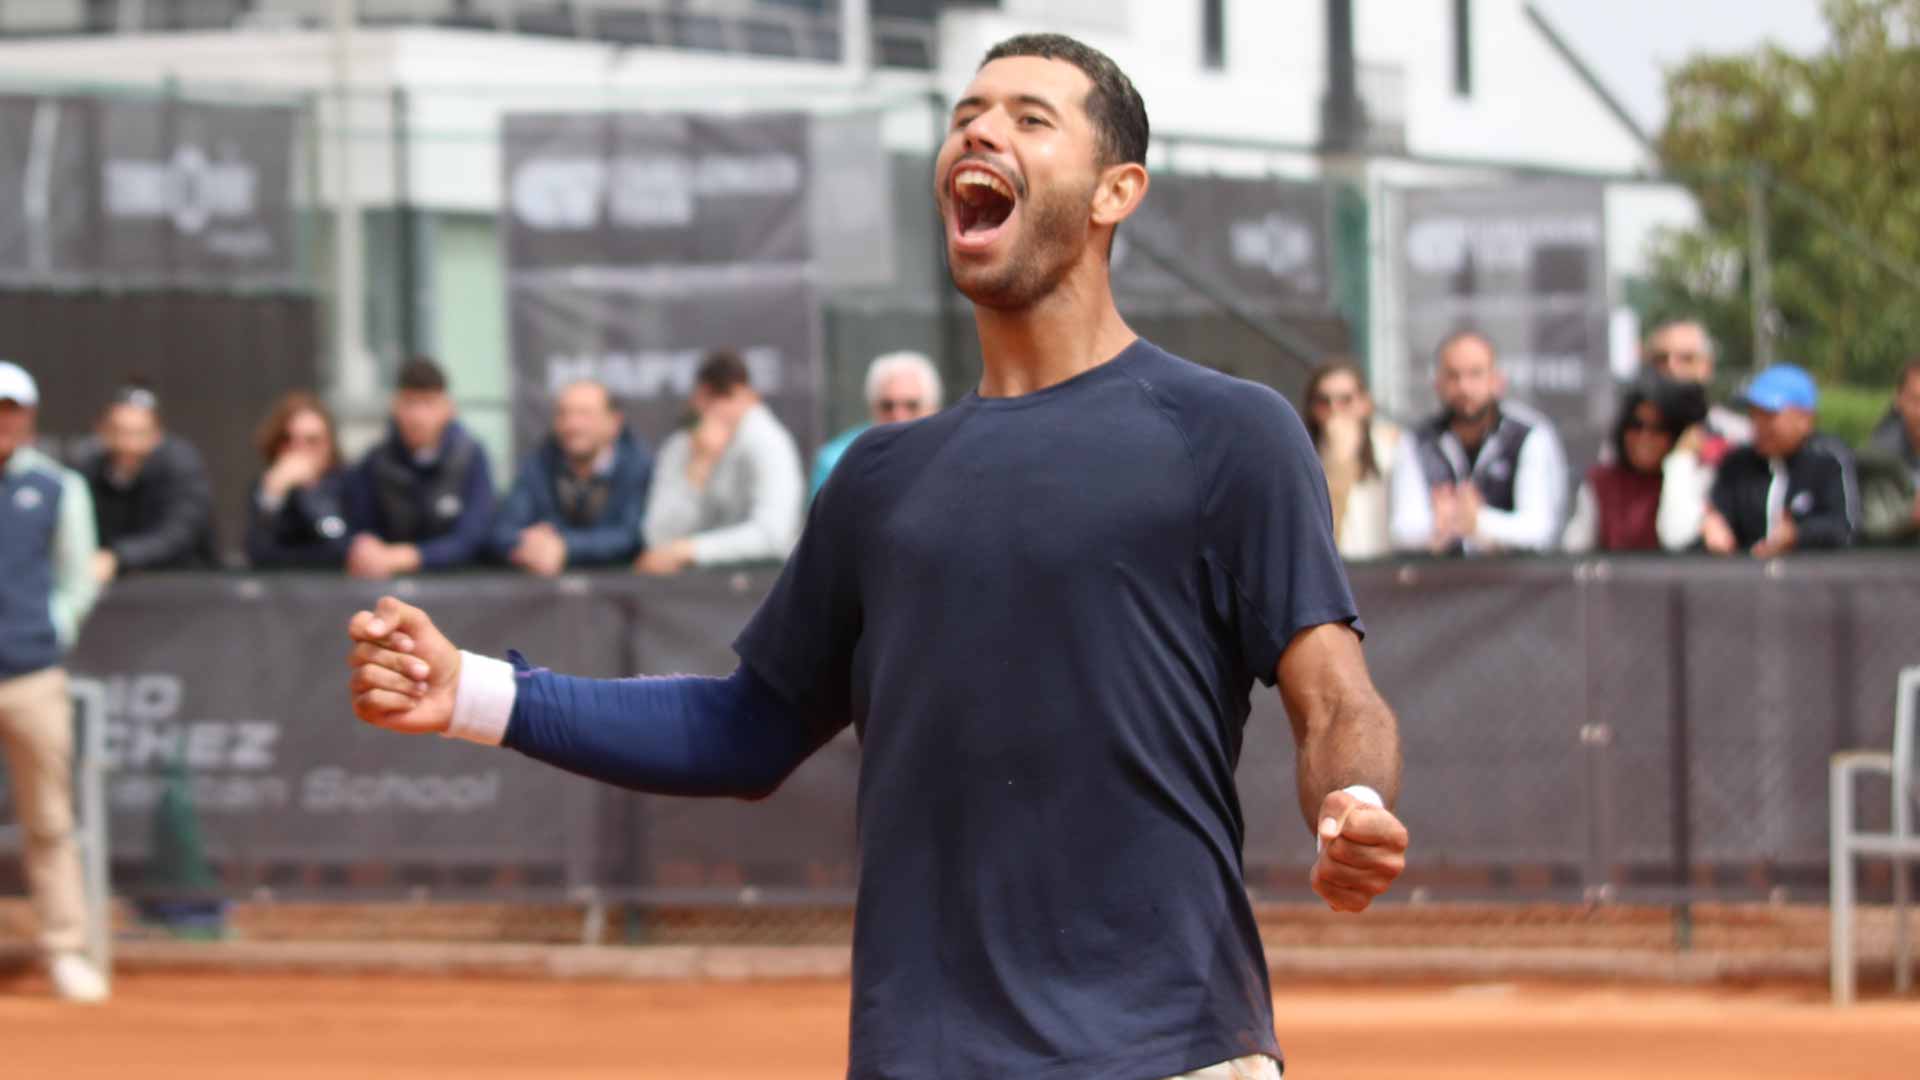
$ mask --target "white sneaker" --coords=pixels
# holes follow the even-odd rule
[[[101,973],[82,955],[72,952],[61,952],[53,955],[48,962],[48,972],[59,998],[72,1002],[95,1003],[105,1001],[109,994],[108,983]]]

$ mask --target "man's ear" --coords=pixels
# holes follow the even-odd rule
[[[1123,221],[1135,211],[1146,195],[1149,185],[1149,177],[1145,168],[1137,163],[1125,163],[1109,167],[1102,172],[1095,191],[1092,209],[1092,222],[1098,226],[1113,227]]]
[[[1507,393],[1509,386],[1507,374],[1503,368],[1496,368],[1492,380],[1494,397],[1499,398],[1504,397]]]

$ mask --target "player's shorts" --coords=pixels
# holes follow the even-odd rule
[[[1281,1080],[1282,1074],[1277,1062],[1273,1058],[1263,1055],[1251,1055],[1170,1078],[1167,1080]]]

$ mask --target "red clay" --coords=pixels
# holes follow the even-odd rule
[[[837,982],[616,983],[417,978],[134,974],[119,978],[113,1003],[93,1009],[51,1002],[37,979],[0,987],[0,1072],[19,1077],[195,1078],[423,1077],[613,1077],[667,1080],[795,1080],[842,1076],[848,986]],[[1844,1012],[1828,1007],[1815,989],[1692,990],[1498,985],[1430,988],[1287,988],[1275,997],[1281,1037],[1290,1057],[1289,1077],[1347,1080],[1679,1077],[1694,1080],[1784,1078],[1912,1079],[1920,1064],[1920,999],[1871,1002]]]

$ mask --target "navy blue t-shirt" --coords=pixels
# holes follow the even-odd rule
[[[857,812],[860,850],[849,1076],[855,1080],[1067,1080],[1153,1080],[1256,1052],[1277,1055],[1264,957],[1242,879],[1243,818],[1234,779],[1254,679],[1273,684],[1281,651],[1301,629],[1356,619],[1319,463],[1297,414],[1272,390],[1209,371],[1139,340],[1110,362],[1037,393],[1011,398],[967,397],[936,417],[872,429],[851,447],[817,500],[794,557],[735,647],[746,664],[788,699],[852,721],[864,744]]]

